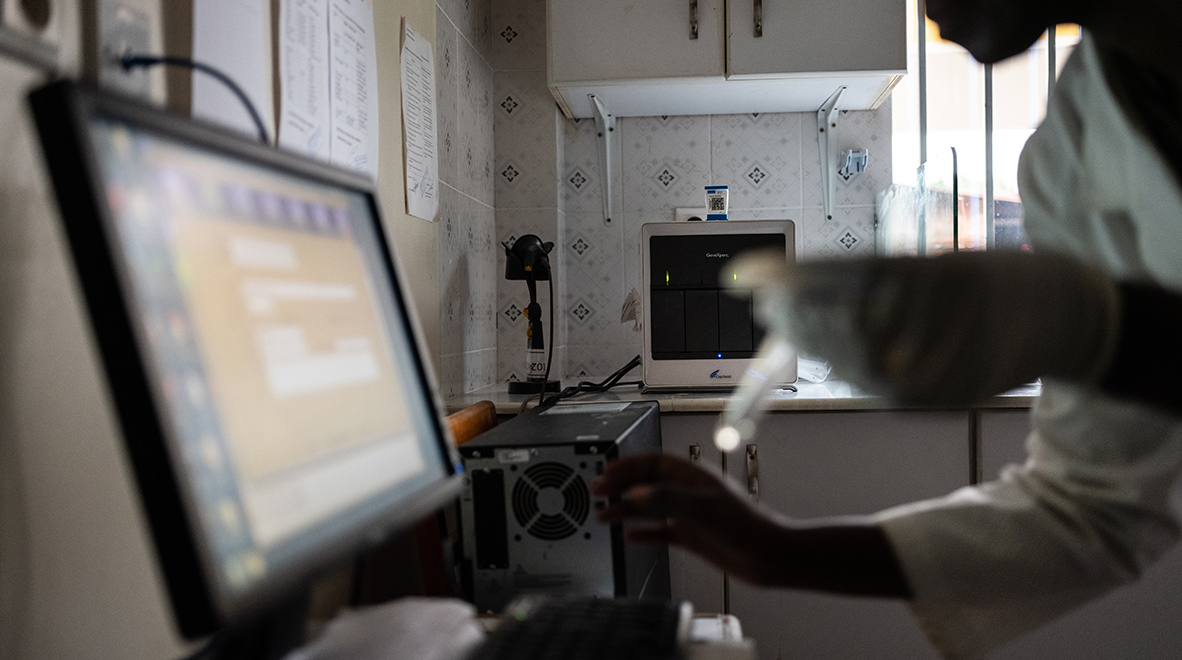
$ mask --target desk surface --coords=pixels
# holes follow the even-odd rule
[[[869,395],[842,381],[815,383],[800,381],[796,385],[799,391],[777,390],[768,400],[768,411],[829,411],[890,410],[899,408],[882,398]],[[663,413],[716,413],[722,411],[729,397],[725,392],[642,393],[636,386],[625,386],[604,393],[580,395],[567,400],[573,402],[636,401],[657,401]],[[453,397],[446,401],[447,412],[453,412],[484,399],[494,402],[498,414],[509,415],[521,412],[523,404],[531,407],[536,404],[538,396],[509,394],[505,383],[498,383],[466,394]],[[1036,383],[987,399],[972,408],[980,409],[1030,408],[1042,388]],[[576,380],[562,382],[563,387],[574,385]]]

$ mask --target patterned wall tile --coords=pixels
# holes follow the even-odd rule
[[[633,213],[625,217],[625,224],[621,255],[622,269],[624,273],[625,281],[624,285],[626,292],[634,288],[639,289],[642,277],[639,271],[640,267],[641,236],[640,231],[643,224],[654,223],[671,222],[671,213],[665,210],[657,210],[640,213]]]
[[[493,209],[445,186],[441,199],[440,228],[440,278],[441,294],[440,307],[442,334],[442,354],[448,354],[496,348],[496,294],[494,237],[495,233],[495,217]]]
[[[838,130],[839,156],[843,150],[864,148],[869,150],[869,162],[866,170],[847,181],[836,175],[834,206],[873,206],[877,193],[892,183],[891,116],[889,98],[877,111],[854,111],[842,112]],[[804,207],[823,208],[823,199],[820,168],[820,151],[815,116],[804,114],[802,122],[802,191]]]
[[[566,369],[570,379],[602,380],[622,367],[642,351],[638,338],[635,343],[617,344],[603,344],[571,345],[568,349]],[[637,367],[623,377],[622,381],[634,381],[641,380],[641,368]]]
[[[624,215],[656,210],[670,215],[673,208],[681,206],[697,206],[704,203],[704,186],[710,185],[710,118],[706,116],[671,116],[667,117],[633,117],[620,119],[616,124],[621,132],[624,184]]]
[[[490,36],[491,14],[491,0],[437,0],[437,5],[457,27],[464,40],[474,47],[482,59],[491,62],[491,47]]]
[[[568,327],[568,340],[571,344],[608,343],[629,343],[636,336],[631,323],[621,324],[620,317],[622,306],[631,286],[626,286],[625,274],[620,267],[624,229],[620,224],[605,226],[598,213],[567,214],[567,273],[566,312]]]
[[[464,393],[464,370],[462,354],[443,354],[440,360],[440,369],[438,375],[440,395],[445,398],[456,396]]]
[[[763,113],[765,114],[724,115],[711,117],[711,181],[713,185],[729,185],[729,208],[786,207],[798,207],[801,203],[801,150],[800,113]]]
[[[525,354],[523,347],[498,346],[497,357],[497,363],[496,382],[522,381],[526,372]]]
[[[496,348],[483,350],[467,352],[462,355],[462,372],[464,392],[470,392],[492,384],[496,381],[497,357]]]
[[[458,71],[458,122],[459,142],[457,150],[459,159],[458,166],[459,190],[490,206],[494,204],[494,184],[493,175],[494,153],[493,76],[491,67],[470,45],[462,43],[460,47],[460,63]]]
[[[439,239],[440,328],[456,328],[464,320],[463,310],[470,293],[468,286],[468,260],[462,242],[464,234],[460,200],[463,196],[451,186],[445,184],[440,186],[440,204],[437,219]],[[459,354],[463,349],[463,333],[443,331],[441,335],[441,355]]]
[[[493,66],[498,71],[546,68],[546,47],[547,29],[545,0],[495,0],[491,10],[490,37]]]
[[[440,172],[439,258],[440,316],[442,325],[440,387],[445,396],[457,394],[491,383],[496,374],[497,324],[495,224],[493,175],[494,157],[494,110],[492,104],[493,82],[489,34],[490,0],[438,0],[436,7],[436,62]]]
[[[497,249],[496,236],[495,213],[493,208],[473,200],[469,200],[470,221],[467,227],[467,244],[470,257],[469,288],[471,295],[465,310],[466,315],[464,345],[466,351],[495,349],[497,345],[496,324],[496,300],[498,275],[503,275],[497,268],[500,253]]]
[[[451,397],[476,390],[494,383],[497,365],[497,352],[494,348],[451,355],[444,355],[441,360],[440,387],[442,396]]]
[[[569,120],[563,119],[564,136],[563,140],[564,158],[560,187],[565,204],[565,211],[569,213],[594,213],[599,215],[599,223],[603,225],[603,204],[599,165],[599,145],[595,123],[593,119]],[[613,176],[614,182],[613,217],[618,218],[624,217],[623,205],[624,195],[623,180],[622,139],[623,131],[619,129],[612,134]]]
[[[874,207],[840,207],[835,209],[834,218],[830,220],[826,219],[822,209],[803,209],[798,229],[801,244],[798,249],[800,258],[804,260],[829,259],[873,256],[875,252]]]
[[[547,88],[545,70],[496,72],[494,89],[495,141],[495,195],[497,208],[557,208],[560,196],[558,181],[558,144],[561,138],[558,110]]]
[[[459,87],[457,71],[459,67],[458,40],[457,30],[441,9],[437,5],[435,55],[439,166],[440,179],[444,182],[458,187],[458,147],[458,99]]]

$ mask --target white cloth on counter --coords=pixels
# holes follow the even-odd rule
[[[1091,389],[1047,379],[1034,409],[1026,464],[1006,467],[998,481],[959,490],[945,497],[894,508],[877,515],[894,548],[915,595],[910,607],[931,640],[947,658],[975,658],[1135,577],[1179,539],[1180,527],[1169,500],[1182,466],[1182,421],[1139,404],[1115,399]],[[1121,106],[1105,79],[1096,45],[1086,35],[1061,74],[1047,119],[1025,146],[1019,170],[1027,233],[1034,249],[1068,253],[1100,266],[1120,279],[1155,283],[1182,291],[1182,191],[1169,164]]]

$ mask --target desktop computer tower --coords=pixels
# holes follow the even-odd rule
[[[655,402],[608,402],[564,405],[530,410],[496,427],[459,447],[465,468],[461,502],[463,560],[461,565],[464,584],[478,610],[498,612],[516,595],[532,593],[669,598],[669,555],[665,547],[624,545],[622,525],[605,525],[597,521],[594,511],[605,502],[590,495],[590,485],[608,460],[645,452],[660,452],[659,405]]]

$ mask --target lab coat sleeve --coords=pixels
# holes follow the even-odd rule
[[[948,658],[975,658],[1123,583],[1130,581],[1179,538],[1179,528],[1169,506],[1170,493],[1182,463],[1182,430],[1174,418],[1073,385],[1048,381],[1033,414],[1034,429],[1027,441],[1030,457],[1024,466],[1008,466],[997,481],[960,490],[941,498],[902,506],[879,513],[878,520],[893,545],[914,594],[911,608],[933,644]]]
[[[977,657],[1133,578],[1179,538],[1179,528],[1168,501],[1182,464],[1182,421],[1136,403],[1121,401],[1085,387],[1044,379],[1043,394],[1033,409],[1026,464],[1006,468],[997,481],[960,490],[942,498],[899,507],[878,514],[914,593],[912,609],[933,643],[949,658]],[[1086,35],[1060,76],[1046,120],[1026,144],[1019,169],[1027,233],[1035,249],[1068,253],[1100,266],[1117,279],[1149,281],[1182,291],[1182,189],[1149,137],[1138,131],[1107,84],[1098,48]]]

